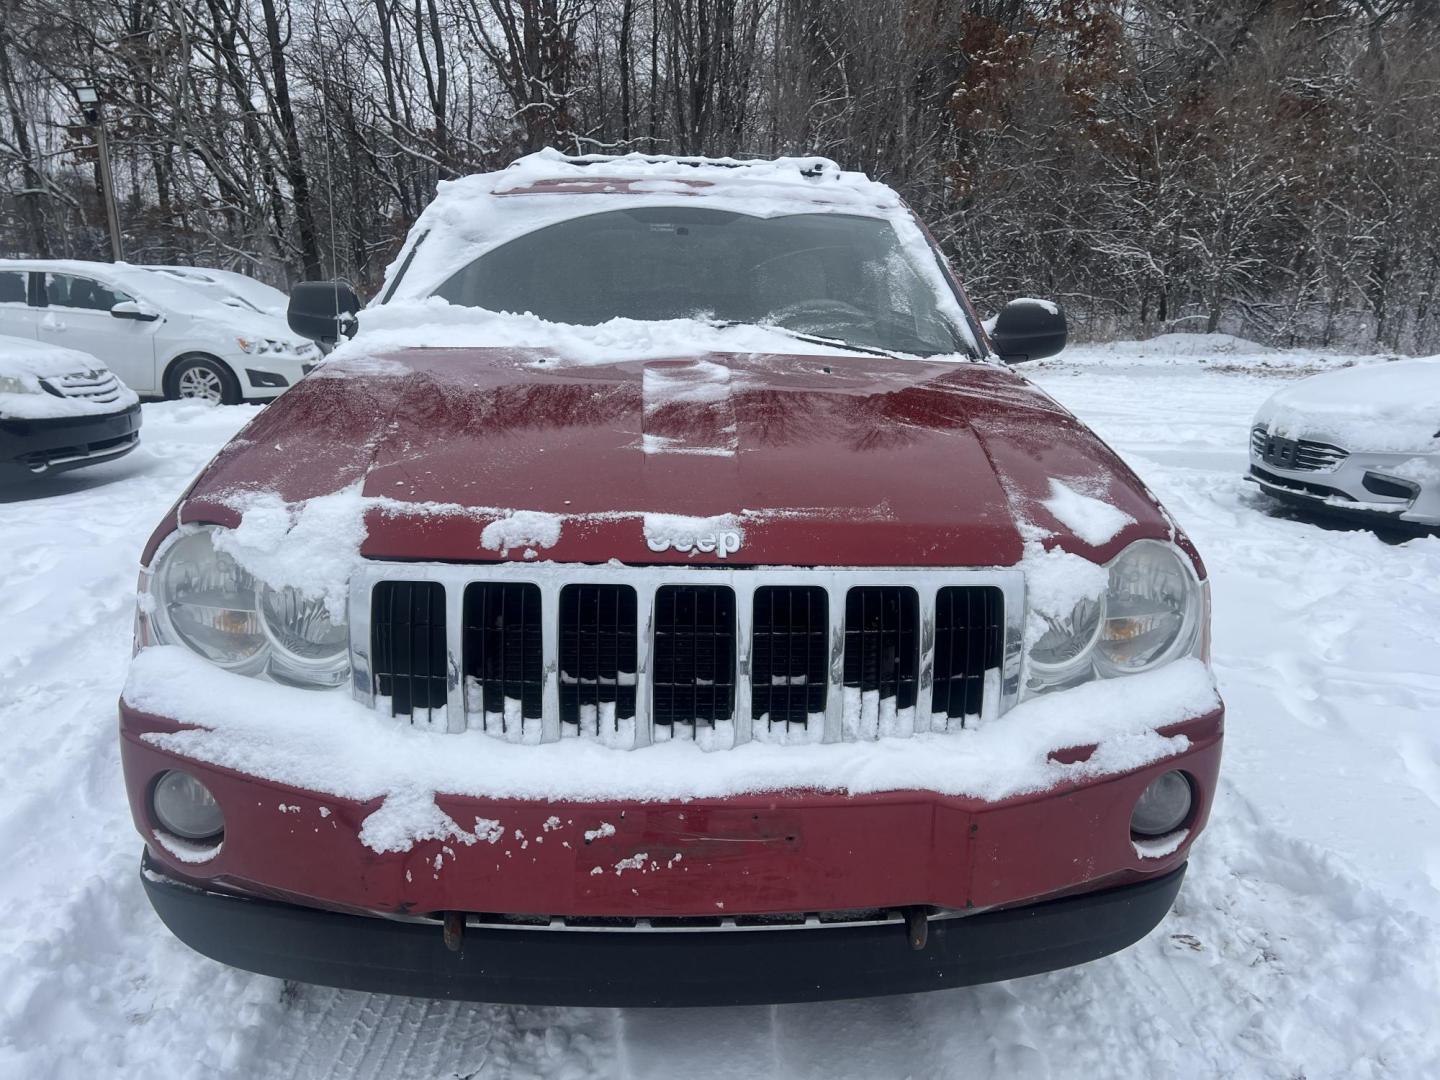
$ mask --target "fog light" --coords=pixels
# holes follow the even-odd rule
[[[1193,799],[1191,784],[1183,772],[1171,771],[1162,775],[1148,785],[1135,804],[1130,823],[1131,832],[1137,836],[1148,837],[1164,836],[1180,828],[1190,815]]]
[[[156,783],[152,795],[152,805],[156,819],[163,828],[181,838],[193,841],[208,840],[218,837],[223,831],[223,816],[219,806],[209,789],[196,778],[184,771],[166,771]]]

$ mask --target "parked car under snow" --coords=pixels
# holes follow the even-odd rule
[[[323,341],[356,335],[224,448],[156,529],[144,553],[136,654],[120,707],[124,766],[151,904],[181,940],[229,964],[293,979],[400,993],[511,1002],[670,1005],[823,999],[952,987],[1079,964],[1136,942],[1168,911],[1215,793],[1224,715],[1208,666],[1209,599],[1204,566],[1189,541],[1128,468],[1072,415],[1001,362],[1052,355],[1065,343],[1064,313],[1031,300],[1008,305],[988,336],[940,254],[894,191],[826,161],[565,157],[547,151],[499,172],[443,184],[365,311],[343,284],[304,284],[291,295],[291,325]]]
[[[141,409],[137,396],[94,356],[76,350],[0,335],[0,480],[47,475],[118,458],[139,445]]]
[[[1428,529],[1440,528],[1440,356],[1354,366],[1315,375],[1277,392],[1259,409],[1250,434],[1250,477],[1269,495],[1304,510],[1389,528]]]
[[[322,360],[316,345],[292,333],[280,317],[242,301],[230,290],[187,279],[174,273],[127,264],[64,260],[0,259],[0,333],[52,345],[84,350],[97,356],[139,394],[229,404],[276,397]]]

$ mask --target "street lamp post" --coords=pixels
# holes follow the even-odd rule
[[[95,129],[102,191],[107,216],[112,262],[122,262],[123,253],[104,116],[96,88],[88,84],[75,87],[75,93],[85,120]]]

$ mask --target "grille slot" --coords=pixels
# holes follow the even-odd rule
[[[351,655],[357,699],[418,724],[455,732],[473,728],[523,744],[583,736],[625,750],[676,738],[693,740],[706,750],[725,750],[751,738],[783,745],[908,736],[915,732],[959,730],[969,718],[998,716],[1016,703],[1020,687],[1023,575],[1018,569],[843,568],[810,572],[793,568],[576,565],[558,580],[528,567],[367,562],[351,582]]]
[[[539,586],[527,583],[474,583],[467,586],[463,598],[463,661],[465,710],[468,716],[479,717],[485,731],[512,739],[523,739],[528,729],[539,740],[544,680],[543,672],[542,603]]]
[[[121,393],[121,385],[118,379],[112,372],[106,370],[95,372],[78,372],[42,379],[41,384],[45,390],[55,396],[85,400],[105,404],[118,400]]]
[[[559,635],[559,714],[565,733],[588,735],[607,740],[613,737],[627,746],[632,744],[636,704],[638,640],[636,591],[628,585],[567,585],[560,592]]]
[[[733,719],[735,699],[735,595],[727,586],[664,585],[656,591],[654,614],[654,656],[652,666],[652,718],[656,740],[697,735],[700,728],[714,728]]]
[[[1310,471],[1321,472],[1333,470],[1348,458],[1348,451],[1332,445],[1312,440],[1293,440],[1270,435],[1263,426],[1255,426],[1251,432],[1251,447],[1253,454],[1269,465],[1295,471]]]
[[[429,711],[445,708],[448,691],[448,668],[446,638],[445,589],[439,582],[394,580],[377,582],[372,594],[371,639],[375,693],[389,699],[391,715],[430,720]]]
[[[824,588],[816,586],[771,586],[755,589],[751,665],[751,709],[756,737],[764,739],[767,734],[790,735],[798,731],[818,738],[822,732],[828,681],[828,595]]]
[[[998,705],[999,678],[1003,652],[1003,592],[995,587],[942,587],[937,594],[935,614],[935,651],[934,656],[931,728],[941,730],[962,726],[965,720],[986,715]]]
[[[913,588],[901,586],[868,586],[852,588],[846,594],[843,677],[845,692],[843,719],[846,738],[873,739],[883,735],[907,734],[913,731],[918,677],[918,595]]]

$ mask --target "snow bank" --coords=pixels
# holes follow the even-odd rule
[[[1393,358],[1380,355],[1346,355],[1303,348],[1280,349],[1223,333],[1168,333],[1144,340],[1088,344],[1071,346],[1058,357],[1025,365],[1027,369],[1077,368],[1095,366],[1158,367],[1193,366],[1229,369],[1240,367],[1259,370],[1301,373],[1317,369],[1337,368],[1381,362]]]
[[[144,736],[152,744],[182,755],[327,795],[358,801],[384,798],[382,809],[366,824],[365,842],[377,850],[402,850],[408,840],[473,834],[434,809],[434,794],[568,801],[685,799],[793,789],[816,789],[853,793],[916,789],[995,800],[1049,788],[1061,782],[1134,769],[1186,750],[1188,739],[1162,736],[1154,729],[1202,715],[1219,704],[1209,672],[1198,660],[1182,660],[1150,673],[1115,681],[1100,681],[1023,703],[995,722],[970,730],[874,742],[782,746],[752,741],[727,752],[709,753],[690,742],[672,741],[624,755],[585,738],[533,746],[511,745],[474,730],[455,735],[428,731],[359,705],[345,691],[303,691],[225,672],[177,645],[144,649],[134,660],[123,697],[130,706],[155,715],[181,717],[195,729]],[[1097,748],[1084,763],[1064,764],[1049,759],[1052,751],[1092,744]]]
[[[1286,438],[1304,438],[1332,442],[1350,451],[1399,452],[1440,450],[1440,356],[1345,368],[1316,375],[1276,392],[1260,408],[1254,423],[1265,426],[1271,434]]]

